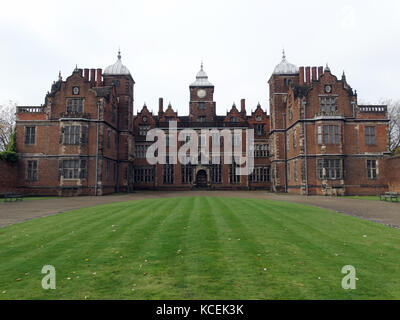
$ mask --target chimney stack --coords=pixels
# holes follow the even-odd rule
[[[95,84],[99,87],[102,86],[102,69],[97,69],[96,74],[97,72],[97,82],[96,80],[97,84]]]
[[[310,84],[311,80],[310,78],[311,76],[310,71],[310,67],[308,67],[310,66],[306,67],[306,84]]]
[[[323,73],[323,68],[324,67],[320,66],[318,68],[318,78],[319,80],[322,75]]]
[[[159,100],[159,109],[158,114],[160,117],[163,113],[163,98],[160,97]]]
[[[315,81],[317,80],[317,67],[313,66],[315,67],[312,67],[312,80]]]
[[[302,65],[299,69],[299,83],[300,85],[304,85],[304,68]]]
[[[89,69],[85,68],[84,71],[84,79],[87,81],[89,81]]]
[[[241,112],[243,115],[247,115],[246,114],[245,99],[241,99]]]
[[[95,82],[95,69],[90,69],[90,81],[93,86]]]

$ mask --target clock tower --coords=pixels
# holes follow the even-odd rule
[[[203,62],[201,65],[201,70],[197,73],[196,77],[196,81],[192,83],[189,87],[190,91],[190,100],[189,104],[190,110],[189,114],[191,121],[196,122],[214,122],[216,115],[216,105],[213,99],[214,89],[214,85],[208,81],[208,77],[206,73],[203,69]]]

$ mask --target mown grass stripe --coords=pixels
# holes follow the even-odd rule
[[[209,197],[184,197],[126,202],[82,209],[21,223],[0,229],[0,299],[82,299],[86,296],[92,299],[324,299],[400,299],[400,277],[397,263],[400,259],[400,231],[392,228],[314,207],[283,202],[252,199]],[[346,264],[354,264],[359,278],[356,291],[342,290],[340,268]],[[42,275],[39,270],[45,264],[55,264],[57,271],[57,290],[43,290],[40,285]],[[43,243],[41,250],[36,248]]]

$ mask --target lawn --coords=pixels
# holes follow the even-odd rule
[[[23,201],[41,200],[51,199],[55,199],[59,197],[54,196],[48,197],[40,196],[42,197],[23,197]],[[5,200],[4,198],[0,198],[0,203],[4,202]],[[15,199],[12,200],[15,201]]]
[[[345,196],[343,197],[347,198],[362,200],[368,200],[379,201],[380,199],[379,195],[375,196]]]
[[[28,221],[0,229],[0,299],[372,299],[400,299],[400,230],[315,207],[283,202],[251,199],[211,197],[183,197],[125,202],[88,208]],[[344,290],[341,286],[342,277],[341,270],[344,265],[354,265],[358,280],[356,290]],[[56,268],[57,290],[44,290],[41,286],[43,265],[52,265]]]

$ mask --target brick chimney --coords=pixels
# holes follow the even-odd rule
[[[323,73],[323,68],[324,67],[320,66],[318,68],[318,78],[319,80],[322,75]]]
[[[311,80],[310,78],[311,76],[310,72],[310,68],[309,66],[305,68],[306,74],[306,84],[310,84]]]
[[[304,68],[302,65],[299,69],[299,83],[300,85],[304,85]]]
[[[246,114],[245,99],[241,99],[241,111],[242,115],[246,115]]]
[[[89,81],[89,69],[85,68],[84,71],[84,79],[87,81]]]
[[[90,69],[90,81],[93,86],[95,83],[95,69]]]
[[[97,75],[96,86],[98,86],[98,87],[102,86],[102,69],[97,69],[96,73]]]
[[[163,113],[163,98],[160,97],[159,100],[159,109],[158,114],[160,117]]]
[[[317,67],[313,66],[315,67],[312,67],[312,80],[315,81],[317,80]]]

